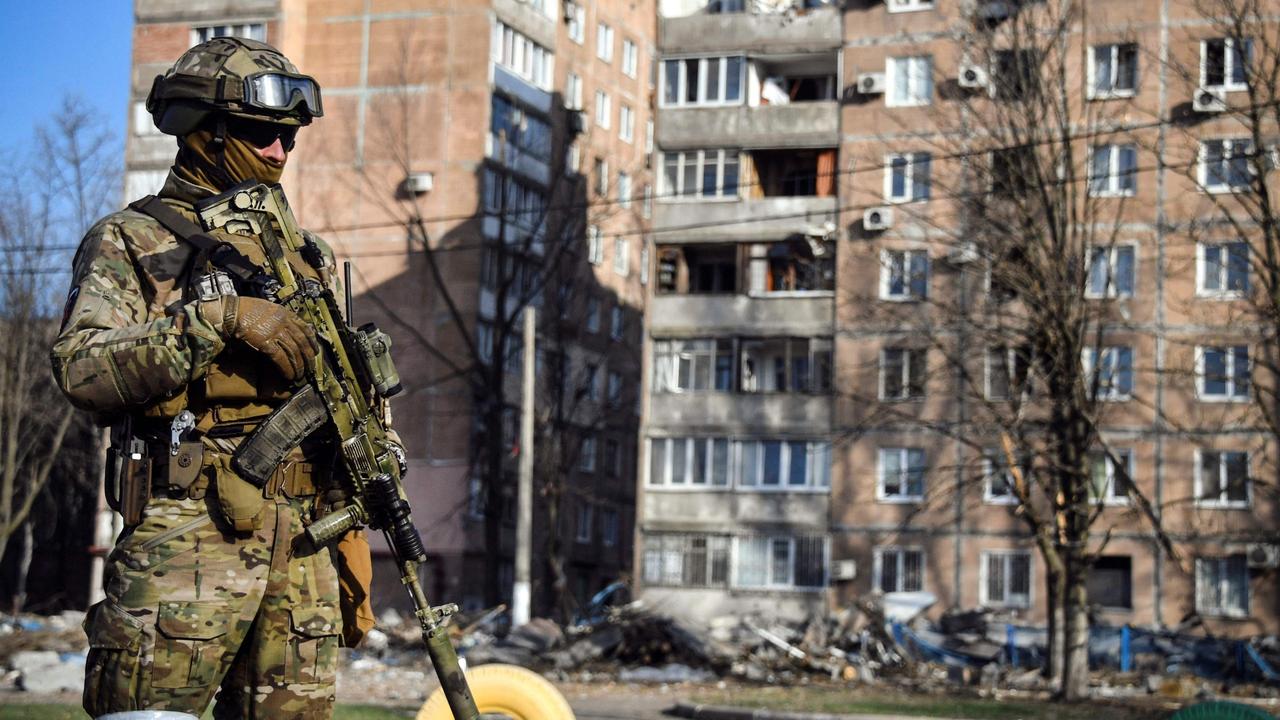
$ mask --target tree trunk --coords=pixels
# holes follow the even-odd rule
[[[1061,687],[1063,670],[1064,606],[1062,574],[1050,568],[1046,573],[1047,621],[1047,659],[1043,674],[1056,690]]]
[[[1088,645],[1089,635],[1089,621],[1087,611],[1086,569],[1080,552],[1075,551],[1067,562],[1075,567],[1068,575],[1069,580],[1065,587],[1065,605],[1063,614],[1065,627],[1062,683],[1059,690],[1060,699],[1070,701],[1081,700],[1087,698],[1089,685]]]
[[[21,527],[21,545],[22,549],[16,569],[15,588],[13,599],[13,614],[15,618],[21,613],[24,607],[27,594],[27,582],[33,558],[34,539],[31,522],[24,522]]]

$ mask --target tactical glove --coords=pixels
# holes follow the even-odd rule
[[[200,310],[225,339],[237,339],[266,356],[290,382],[303,375],[307,366],[315,357],[319,348],[312,329],[291,310],[266,300],[250,297],[224,296],[216,300],[203,302]],[[219,310],[222,316],[216,317]]]

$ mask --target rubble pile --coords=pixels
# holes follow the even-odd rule
[[[0,621],[0,690],[18,690],[37,693],[78,692],[82,689],[87,641],[81,626],[85,613],[76,611],[66,611],[59,615],[47,616],[25,615]]]

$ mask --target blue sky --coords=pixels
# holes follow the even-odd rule
[[[133,0],[0,0],[0,99],[0,147],[11,148],[27,143],[35,127],[54,114],[66,94],[75,94],[100,111],[118,139],[122,138],[127,119]]]

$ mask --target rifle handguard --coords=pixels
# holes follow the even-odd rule
[[[314,547],[321,547],[339,538],[349,530],[363,524],[365,519],[363,510],[357,505],[350,505],[325,516],[309,525],[306,530],[308,538]]]

